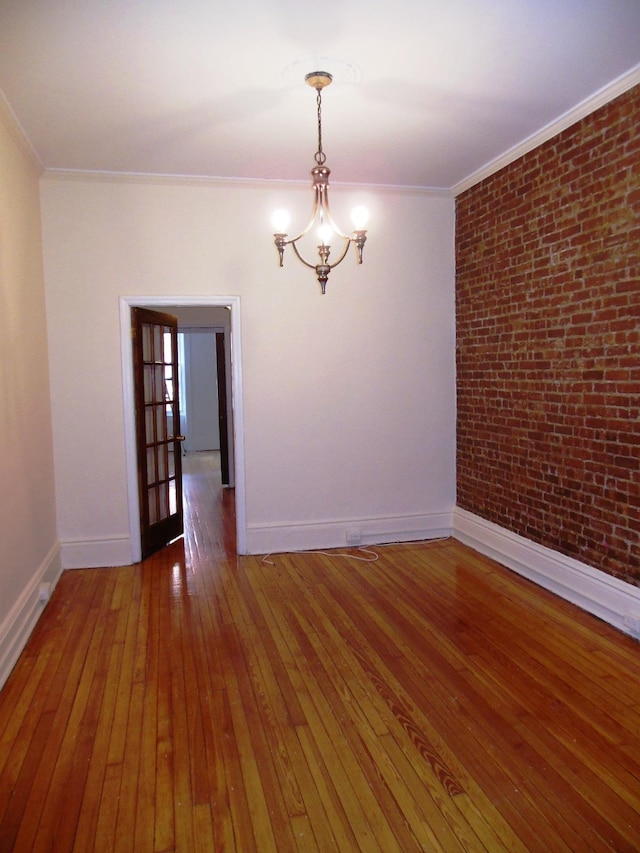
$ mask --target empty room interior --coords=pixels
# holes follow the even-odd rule
[[[306,4],[270,2],[9,0],[0,5],[0,384],[3,430],[0,572],[0,850],[5,851],[475,851],[638,851],[640,838],[640,4],[634,0],[448,0]]]

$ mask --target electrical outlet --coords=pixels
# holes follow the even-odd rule
[[[358,546],[362,544],[362,535],[360,530],[356,529],[348,529],[346,532],[346,544],[349,546]]]

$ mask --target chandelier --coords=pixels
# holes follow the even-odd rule
[[[306,266],[314,270],[322,291],[324,295],[330,271],[345,259],[352,242],[355,246],[357,263],[361,265],[364,244],[366,240],[366,229],[368,214],[366,208],[359,206],[352,211],[352,218],[354,229],[350,237],[336,225],[331,215],[328,195],[330,170],[325,164],[326,158],[322,146],[322,121],[321,117],[322,89],[332,83],[332,75],[321,70],[306,75],[305,82],[317,91],[318,150],[315,155],[315,165],[311,171],[314,199],[310,218],[306,226],[296,237],[290,238],[286,232],[289,221],[289,213],[284,210],[275,210],[272,220],[275,229],[274,240],[279,256],[279,266],[283,266],[284,247],[291,245],[298,259]],[[309,231],[317,224],[318,246],[318,263],[313,263],[304,259],[297,244]],[[335,235],[342,241],[338,259],[330,263],[330,241]]]

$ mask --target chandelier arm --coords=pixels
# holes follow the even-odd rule
[[[339,265],[346,256],[349,250],[352,240],[348,237],[344,237],[344,248],[339,258],[333,263],[329,265],[331,269]]]
[[[353,241],[352,239],[347,237],[348,238],[343,238],[343,249],[338,259],[333,264],[327,264],[328,269],[332,269],[339,265],[346,256],[350,246]],[[291,240],[291,244],[298,259],[306,266],[311,269],[316,269],[317,265],[316,263],[311,263],[305,260],[301,254],[295,242]]]
[[[311,215],[304,229],[296,236],[286,240],[283,245],[295,244],[295,242],[307,234],[311,229],[316,219],[318,210],[321,206],[320,199],[320,191],[318,187],[314,187],[314,200]]]
[[[301,262],[306,266],[311,269],[316,270],[316,264],[310,263],[303,258],[299,251],[295,241],[289,241],[296,255]]]
[[[333,219],[330,208],[328,190],[328,184],[324,189],[323,199],[324,203],[320,202],[320,206],[327,222],[335,233],[344,240],[352,241],[352,237],[341,230]]]

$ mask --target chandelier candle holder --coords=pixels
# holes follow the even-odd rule
[[[322,146],[322,121],[321,116],[322,90],[332,82],[332,75],[322,70],[306,74],[305,82],[317,91],[318,150],[315,155],[315,165],[311,171],[314,197],[311,216],[306,226],[296,237],[290,238],[286,232],[289,222],[289,213],[283,209],[275,211],[272,218],[272,223],[275,229],[274,240],[279,256],[279,264],[282,268],[285,247],[291,244],[298,259],[306,266],[314,270],[322,291],[324,295],[330,271],[338,266],[346,256],[352,243],[356,246],[356,259],[358,264],[362,263],[363,248],[366,240],[366,228],[368,213],[365,207],[358,206],[351,212],[354,229],[351,235],[344,233],[336,224],[331,215],[328,195],[330,170],[325,164],[326,158]],[[316,224],[319,243],[317,247],[319,262],[313,263],[304,259],[297,244],[309,232]],[[332,264],[329,260],[331,248],[330,242],[334,235],[342,241],[340,256]]]

